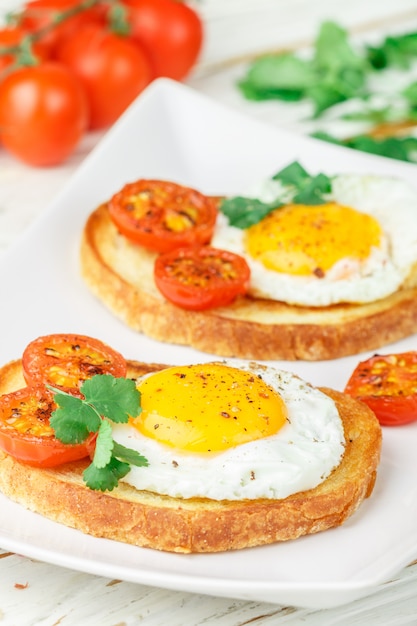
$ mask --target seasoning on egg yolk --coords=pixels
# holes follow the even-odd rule
[[[314,274],[321,277],[340,260],[348,258],[361,261],[369,257],[373,247],[381,246],[382,230],[378,222],[372,216],[335,203],[311,206],[299,205],[290,205],[274,210],[258,223],[247,229],[245,236],[245,244],[247,252],[267,268],[278,272],[295,275],[309,275]]]
[[[252,373],[229,367],[224,364],[209,364],[172,367],[156,373],[142,381],[138,386],[141,396],[142,413],[130,421],[145,436],[176,448],[193,452],[216,452],[275,434],[286,423],[287,411],[283,399],[259,377]]]

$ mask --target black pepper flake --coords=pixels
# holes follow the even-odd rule
[[[325,273],[323,269],[319,267],[317,267],[313,270],[313,274],[318,278],[321,279],[325,277]]]

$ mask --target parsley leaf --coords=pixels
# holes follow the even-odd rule
[[[341,140],[329,134],[322,132],[318,132],[311,135],[314,137],[334,144],[367,152],[381,156],[387,157],[408,162],[417,162],[417,138],[411,137],[391,137],[379,139],[363,135],[358,136],[345,140]]]
[[[327,194],[331,191],[331,179],[323,174],[312,176],[303,168],[299,162],[295,161],[282,169],[271,178],[281,184],[280,191],[274,201],[265,203],[258,199],[239,196],[222,199],[220,206],[221,212],[225,214],[232,226],[243,229],[259,222],[272,211],[292,202],[308,205],[315,205],[325,203]]]
[[[306,179],[310,178],[308,172],[303,168],[299,162],[293,162],[288,165],[275,174],[272,178],[280,181],[285,185],[292,185],[297,187],[303,184]]]
[[[366,62],[361,55],[354,50],[349,41],[349,37],[347,31],[337,23],[330,21],[326,21],[321,24],[315,44],[314,64],[324,72],[340,78],[340,71],[345,72],[349,69],[355,77],[353,82],[360,86],[363,78],[362,74],[366,68]]]
[[[81,399],[63,392],[59,392],[54,394],[54,399],[59,408],[52,413],[50,420],[50,425],[54,429],[56,437],[65,444],[76,444],[85,441],[89,434],[98,430],[100,426],[101,419],[95,410]]]
[[[307,89],[313,86],[318,79],[310,61],[306,61],[288,53],[281,55],[269,55],[262,57],[250,67],[245,78],[237,84],[247,99],[256,100],[279,99],[287,101],[297,101],[302,99]]]
[[[54,399],[58,407],[51,416],[50,423],[58,439],[67,444],[82,443],[92,433],[97,433],[94,456],[92,462],[83,473],[84,481],[89,488],[104,491],[113,489],[118,485],[118,481],[128,473],[131,465],[142,466],[148,465],[147,459],[137,452],[114,442],[111,422],[120,423],[127,423],[130,416],[135,417],[141,413],[140,394],[133,380],[114,377],[110,375],[96,375],[84,382],[80,389],[85,398],[79,398],[48,386],[54,393]]]
[[[347,31],[339,25],[328,20],[321,25],[315,44],[315,53],[313,59],[313,63],[319,78],[306,92],[306,97],[310,99],[315,105],[314,117],[318,117],[327,109],[334,105],[359,95],[366,95],[366,74],[369,67],[366,59],[355,51],[350,44]]]
[[[113,456],[118,458],[120,460],[139,467],[144,466],[148,466],[149,464],[146,458],[142,455],[136,451],[126,447],[116,442],[112,442],[114,443],[113,452]]]
[[[104,468],[98,468],[92,463],[83,471],[83,478],[85,483],[91,490],[108,491],[112,491],[118,484],[119,479],[124,478],[130,470],[130,465],[117,459],[112,457],[109,463]]]
[[[104,464],[99,463],[96,459],[97,454],[97,447],[94,461],[83,471],[83,477],[86,484],[91,490],[110,491],[117,487],[119,479],[123,478],[130,470],[130,465],[143,466],[148,466],[148,460],[137,452],[112,441],[113,445],[113,452],[108,461]]]
[[[374,69],[379,70],[385,69],[388,67],[398,67],[402,69],[408,69],[413,58],[417,57],[417,33],[412,32],[394,36],[387,36],[379,46],[366,46],[366,53],[367,59]]]
[[[314,177],[310,177],[295,195],[292,201],[298,204],[311,205],[323,204],[325,200],[324,196],[331,191],[331,181],[329,177],[321,173]]]
[[[130,414],[136,416],[141,412],[140,403],[140,395],[133,380],[121,378],[116,378],[110,375],[96,375],[84,382],[81,388],[82,392],[85,396],[86,401],[93,405],[98,412],[102,415],[109,418],[114,422],[126,423]]]
[[[230,224],[238,228],[245,229],[252,225],[257,223],[275,208],[283,205],[279,202],[269,203],[264,203],[257,199],[238,196],[223,199],[220,204],[220,210],[228,217]]]
[[[300,204],[311,205],[323,204],[325,201],[325,195],[331,191],[331,179],[327,176],[321,173],[315,176],[311,176],[298,162],[293,162],[273,176],[273,180],[281,181],[283,185],[288,185],[293,186],[294,190],[292,202]]]
[[[110,463],[113,454],[114,442],[112,435],[112,428],[110,424],[107,420],[102,420],[98,433],[96,441],[95,453],[94,454],[93,463],[96,468],[101,469]]]
[[[275,100],[301,102],[310,104],[310,122],[323,117],[326,112],[334,106],[350,100],[355,100],[353,111],[343,107],[335,111],[336,116],[343,121],[362,121],[374,126],[394,123],[391,128],[386,128],[387,137],[383,140],[363,136],[351,138],[354,133],[345,132],[346,140],[332,141],[355,149],[401,160],[415,162],[415,138],[410,132],[407,137],[404,130],[417,122],[417,84],[413,83],[404,89],[388,94],[386,88],[378,87],[377,74],[390,68],[403,73],[415,68],[417,57],[417,32],[410,32],[398,35],[389,35],[377,45],[355,45],[350,41],[348,31],[334,21],[326,21],[321,24],[309,55],[298,53],[276,53],[258,57],[248,66],[245,76],[238,81],[237,86],[245,98],[253,100]],[[317,132],[313,136],[320,137],[324,133]],[[383,73],[378,81],[385,79]],[[402,135],[397,135],[399,127]],[[389,74],[387,81],[392,81]],[[398,126],[403,121],[404,127]]]
[[[263,56],[255,60],[249,67],[246,74],[237,84],[246,99],[257,100],[278,99],[286,101],[310,100],[314,106],[314,113],[316,117],[333,105],[366,91],[366,74],[370,66],[366,56],[358,54],[349,43],[347,31],[334,22],[328,21],[321,24],[315,44],[315,51],[312,59],[305,59],[294,53],[289,53]]]
[[[417,82],[413,81],[415,82],[410,83],[403,91],[402,94],[406,99],[408,103],[412,108],[416,108],[417,106]]]

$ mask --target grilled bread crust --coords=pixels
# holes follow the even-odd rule
[[[103,204],[90,215],[83,231],[81,245],[81,273],[91,292],[108,308],[129,327],[159,341],[189,346],[207,353],[221,356],[260,360],[305,360],[312,361],[332,359],[376,349],[417,332],[417,267],[412,273],[403,288],[390,296],[367,304],[341,304],[324,307],[307,307],[290,305],[277,301],[240,296],[232,305],[203,312],[186,311],[166,301],[154,285],[153,266],[156,255],[140,246],[133,244],[117,231],[109,216],[107,205]]]
[[[0,489],[6,496],[27,508],[55,521],[96,537],[103,537],[139,546],[180,553],[227,551],[294,539],[300,536],[319,532],[342,524],[373,491],[381,447],[381,428],[373,413],[363,404],[337,391],[324,388],[321,390],[335,400],[344,426],[346,446],[341,462],[324,482],[313,489],[295,494],[280,500],[263,499],[236,501],[216,501],[200,498],[178,499],[138,490],[122,483],[111,492],[92,491],[83,484],[82,472],[88,463],[81,461],[51,469],[40,469],[22,463],[0,451]],[[16,360],[0,368],[0,395],[25,386],[20,360]],[[166,366],[129,361],[128,376],[135,379],[145,373],[161,369]]]

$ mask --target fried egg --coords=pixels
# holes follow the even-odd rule
[[[142,413],[127,424],[115,424],[113,431],[114,441],[140,452],[149,462],[148,467],[133,467],[123,480],[139,489],[179,498],[203,497],[215,500],[233,500],[267,498],[278,499],[303,490],[312,489],[324,480],[340,462],[344,452],[344,435],[343,426],[335,404],[331,398],[293,374],[272,367],[250,362],[225,361],[202,364],[171,367],[149,375],[138,381]]]
[[[274,210],[258,223],[244,230],[231,226],[226,216],[220,213],[211,245],[243,255],[251,270],[250,295],[306,306],[326,306],[338,303],[363,303],[376,301],[397,291],[415,269],[417,261],[417,193],[404,182],[396,179],[356,175],[340,175],[332,178],[332,190],[324,204],[311,206],[289,204]],[[282,196],[282,185],[277,181],[270,180],[251,195],[266,203]]]

